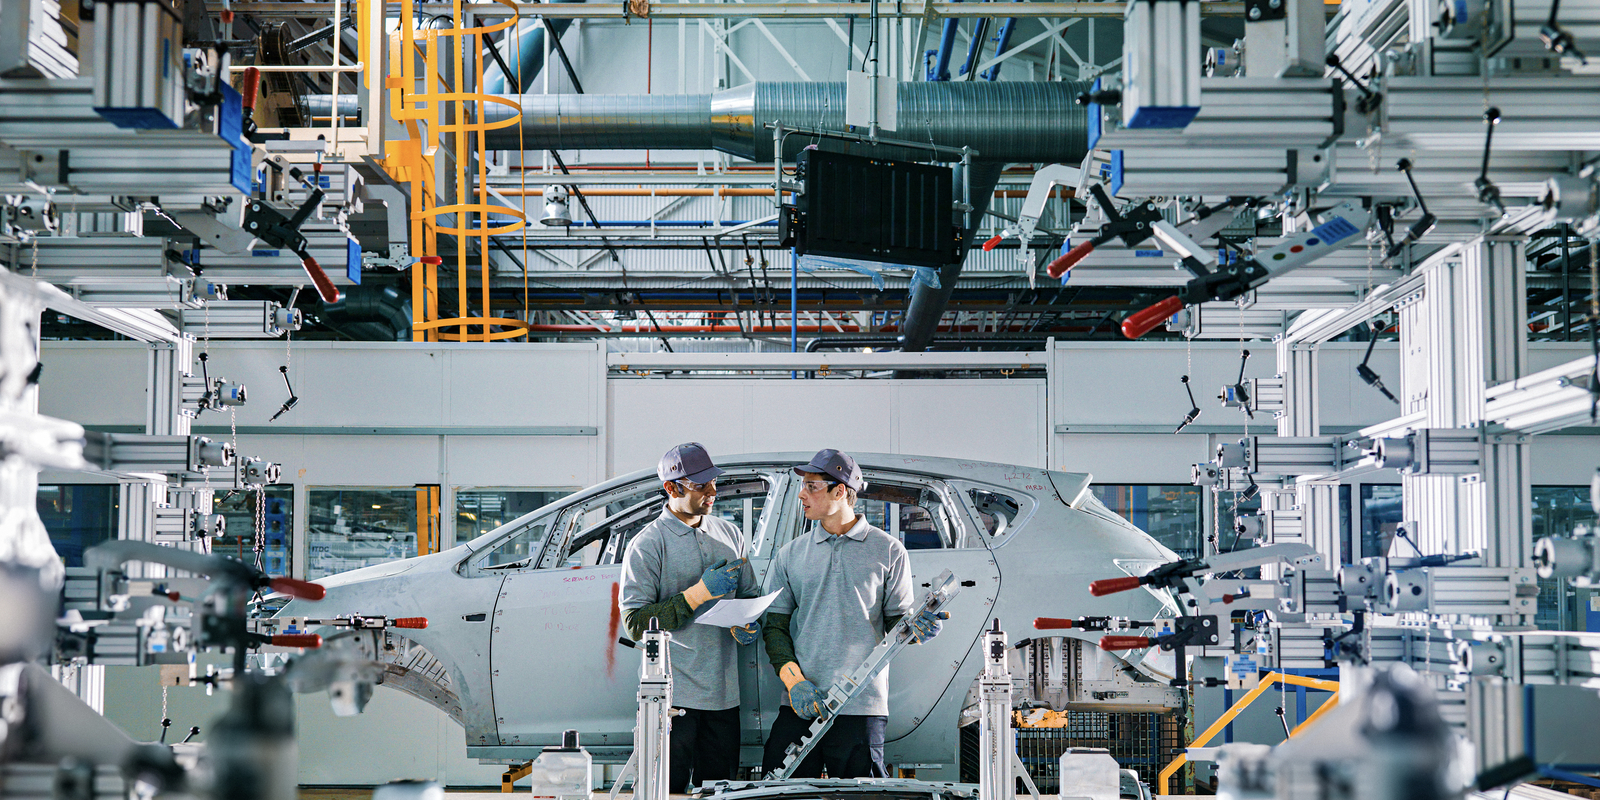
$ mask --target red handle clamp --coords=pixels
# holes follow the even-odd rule
[[[986,241],[981,247],[985,251],[991,251],[1002,242],[1004,237],[1001,235],[997,235]]]
[[[340,292],[314,258],[307,256],[302,261],[303,267],[317,289],[320,296],[325,303],[337,303],[340,299]]]
[[[271,637],[270,644],[274,646],[305,648],[319,648],[322,643],[322,637],[317,634],[276,634]]]
[[[1172,296],[1127,317],[1123,322],[1121,328],[1125,336],[1130,339],[1139,338],[1183,309],[1185,304],[1178,296]]]
[[[255,106],[259,90],[261,71],[254,67],[249,67],[244,70],[242,84],[242,108],[250,112]]]
[[[1156,645],[1155,640],[1150,637],[1140,636],[1108,635],[1101,638],[1099,645],[1101,649],[1109,651],[1141,649]]]
[[[322,600],[326,594],[326,588],[322,585],[302,580],[285,577],[276,577],[269,580],[269,587],[274,591],[283,593],[295,598],[316,601]]]
[[[1075,246],[1066,253],[1053,260],[1046,268],[1047,274],[1052,278],[1061,278],[1068,270],[1094,251],[1096,245],[1091,241],[1085,241]]]
[[[1134,576],[1120,578],[1104,579],[1095,581],[1090,584],[1090,591],[1093,596],[1102,596],[1138,588],[1141,584],[1141,578]]]
[[[428,619],[425,617],[405,617],[392,620],[393,626],[397,628],[418,629],[424,629],[428,627]]]
[[[1034,620],[1033,624],[1035,628],[1040,630],[1061,629],[1070,629],[1075,627],[1075,622],[1071,619],[1043,617],[1039,617]]]

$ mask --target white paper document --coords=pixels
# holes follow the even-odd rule
[[[694,621],[698,623],[725,627],[744,626],[756,620],[772,604],[782,591],[780,590],[758,598],[748,599],[726,598],[721,599],[711,608]]]

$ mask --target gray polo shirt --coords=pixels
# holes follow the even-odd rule
[[[623,563],[620,607],[626,611],[661,602],[698,583],[704,570],[721,560],[747,557],[749,547],[741,530],[722,518],[707,514],[698,529],[686,525],[667,509],[659,517],[639,532],[627,546]],[[741,705],[737,663],[737,643],[727,627],[692,623],[672,633],[670,653],[673,673],[673,700],[676,707],[713,711],[726,710]],[[760,596],[753,569],[747,561],[741,574],[737,596],[746,598]],[[713,607],[718,601],[713,599],[696,609],[696,618]]]
[[[776,556],[770,590],[786,589],[773,603],[769,612],[792,615],[790,628],[801,672],[822,691],[860,665],[883,638],[885,617],[908,615],[914,604],[907,552],[899,541],[857,517],[857,522],[846,534],[832,535],[819,524],[782,548]],[[888,715],[888,669],[883,671],[840,713],[850,715]],[[789,704],[787,691],[782,702]]]

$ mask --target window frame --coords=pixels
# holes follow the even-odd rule
[[[1002,546],[1011,540],[1016,532],[1024,527],[1037,513],[1040,503],[1032,493],[1001,485],[963,479],[953,479],[945,481],[955,492],[961,505],[965,507],[976,538],[984,543],[985,547],[992,549]],[[996,534],[989,534],[975,503],[969,493],[974,490],[1004,495],[1017,501],[1019,506],[1018,513]],[[955,549],[976,549],[959,547]]]

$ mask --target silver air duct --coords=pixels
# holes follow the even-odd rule
[[[765,125],[775,122],[790,126],[844,130],[844,83],[756,83],[708,95],[520,95],[522,126],[509,127],[487,133],[487,147],[497,150],[595,150],[600,149],[715,150],[759,162],[773,159],[772,135]],[[898,84],[898,130],[884,133],[885,137],[976,149],[980,160],[992,162],[1078,163],[1086,153],[1087,114],[1074,100],[1091,85],[1083,82],[914,82]],[[822,140],[827,149],[890,158],[929,160],[927,151]],[[784,144],[787,158],[814,141],[810,137],[791,135]],[[488,104],[486,114],[490,122],[516,112],[497,104]]]

